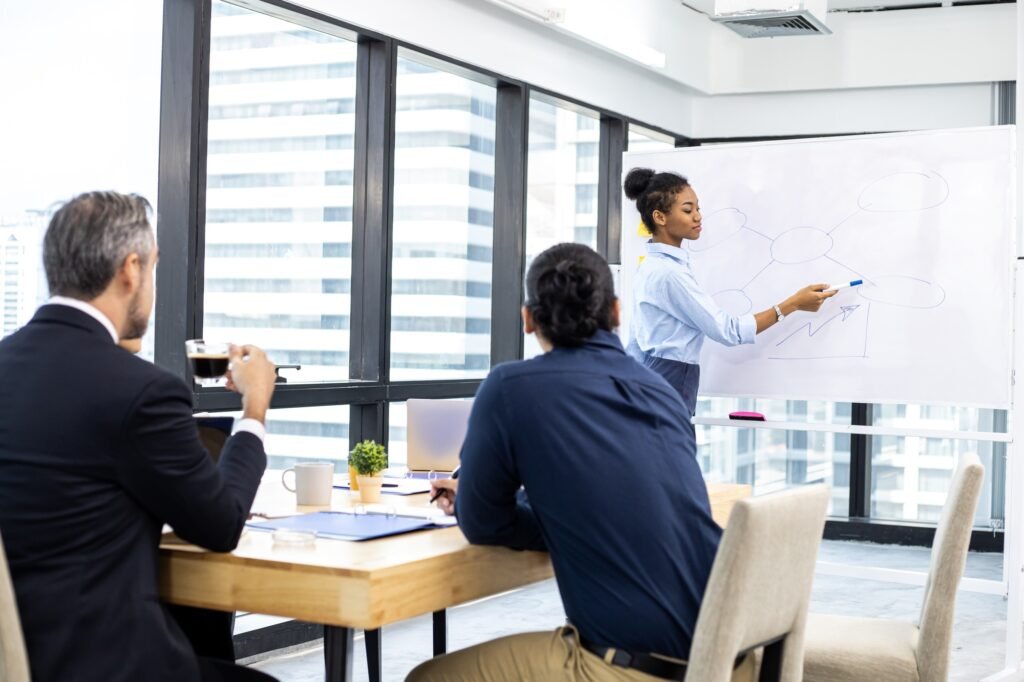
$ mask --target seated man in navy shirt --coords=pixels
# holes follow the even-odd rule
[[[683,679],[698,613],[721,533],[711,514],[706,486],[697,462],[686,410],[677,392],[663,378],[628,357],[614,332],[620,312],[608,266],[596,252],[579,244],[559,244],[536,257],[527,276],[527,302],[522,311],[525,332],[537,334],[544,355],[495,367],[477,392],[462,453],[459,479],[433,482],[441,507],[455,515],[470,543],[548,550],[570,625],[548,632],[513,635],[436,658],[417,667],[407,680],[624,680]],[[749,663],[738,668],[733,680],[750,679]]]

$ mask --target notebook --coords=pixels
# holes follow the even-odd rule
[[[413,478],[396,478],[384,477],[381,492],[384,494],[403,495],[408,495],[428,493],[431,489],[429,480]],[[350,489],[350,482],[347,476],[332,487],[342,489]]]
[[[359,541],[385,537],[423,529],[438,528],[430,519],[374,513],[356,514],[348,512],[322,511],[301,515],[248,523],[249,528],[272,531],[281,529],[311,531],[315,531],[318,537]]]

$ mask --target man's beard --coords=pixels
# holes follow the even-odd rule
[[[139,309],[140,292],[135,295],[130,303],[128,313],[128,318],[126,322],[126,329],[120,338],[127,339],[140,339],[145,333],[148,327],[149,316]]]

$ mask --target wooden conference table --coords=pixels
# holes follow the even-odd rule
[[[274,544],[270,533],[248,529],[232,553],[214,553],[168,538],[161,546],[161,598],[170,603],[228,611],[243,611],[286,617],[324,625],[326,680],[351,680],[354,629],[365,629],[370,680],[380,680],[382,626],[429,613],[434,613],[434,655],[446,651],[446,608],[551,578],[554,574],[547,553],[470,545],[456,526],[361,542],[318,538],[310,548],[285,548]],[[253,511],[267,513],[306,512],[325,508],[297,507],[294,496],[282,489],[279,472],[267,472],[257,497]],[[735,502],[750,495],[750,485],[708,484],[714,519],[724,526]],[[427,506],[427,494],[404,496],[383,495],[385,503],[397,506]],[[331,509],[346,509],[358,502],[358,495],[335,489]]]

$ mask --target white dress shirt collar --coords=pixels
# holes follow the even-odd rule
[[[74,308],[90,316],[103,325],[110,335],[115,345],[119,340],[119,336],[111,320],[97,308],[83,301],[67,297],[59,296],[53,296],[47,302],[47,304],[63,305]]]

